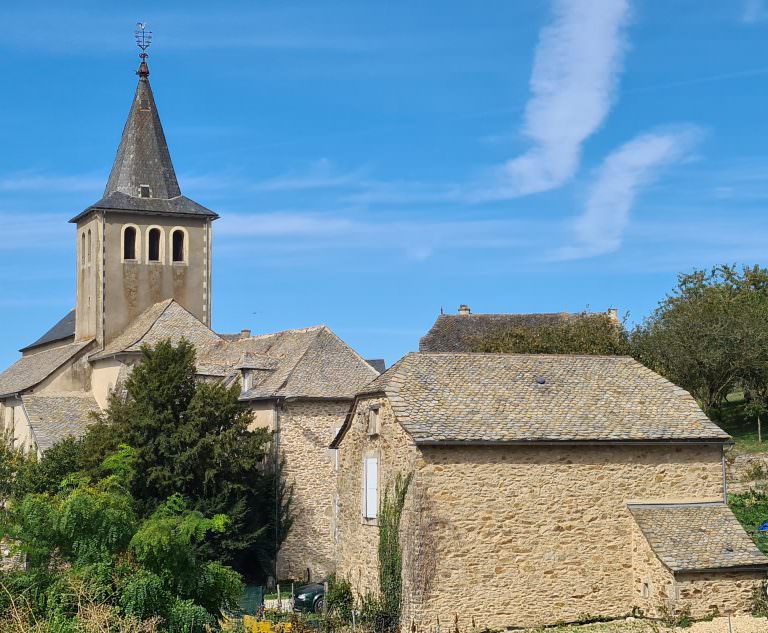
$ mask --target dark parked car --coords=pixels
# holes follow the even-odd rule
[[[293,610],[314,613],[319,613],[323,610],[325,598],[325,588],[324,583],[312,583],[295,589],[294,597]]]

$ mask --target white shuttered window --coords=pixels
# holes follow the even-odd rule
[[[377,518],[378,500],[378,457],[366,457],[364,461],[364,518],[373,519]]]

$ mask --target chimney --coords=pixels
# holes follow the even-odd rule
[[[617,308],[608,308],[607,313],[610,319],[611,319],[615,321],[619,321],[618,310]]]
[[[466,304],[461,304],[458,309],[458,314],[461,315],[470,315],[471,311],[468,305]]]
[[[240,335],[240,339],[245,339],[250,338],[251,334],[251,330],[249,329],[242,329]]]

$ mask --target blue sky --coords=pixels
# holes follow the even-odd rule
[[[214,233],[214,327],[220,331],[267,331],[325,323],[366,357],[384,357],[390,363],[416,346],[438,313],[467,302],[475,312],[573,311],[617,307],[633,321],[643,319],[674,284],[677,273],[724,262],[767,264],[768,256],[768,3],[755,0],[725,2],[626,0],[356,2],[136,2],[31,2],[1,8],[4,99],[0,100],[0,286],[0,365],[5,365],[74,305],[74,228],[66,221],[101,196],[135,86],[138,57],[131,37],[136,19],[146,20],[155,36],[150,58],[151,80],[183,193],[222,214]]]

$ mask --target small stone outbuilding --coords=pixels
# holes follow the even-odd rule
[[[431,627],[460,618],[460,626],[497,629],[513,626],[533,626],[576,620],[585,615],[619,617],[638,609],[651,616],[688,606],[694,614],[747,612],[752,594],[763,583],[768,563],[724,505],[723,448],[731,438],[707,418],[690,395],[632,359],[619,357],[445,353],[410,353],[359,393],[332,448],[340,448],[337,570],[362,593],[378,591],[377,517],[380,501],[398,475],[412,474],[401,525],[404,624]]]

